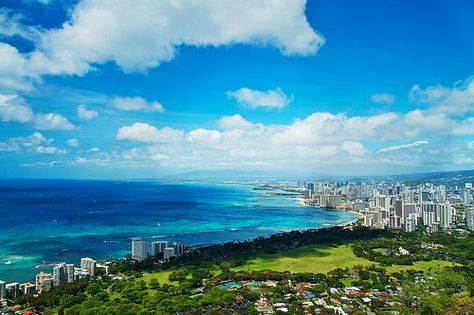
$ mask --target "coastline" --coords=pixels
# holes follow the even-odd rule
[[[335,208],[322,208],[318,206],[306,203],[304,198],[294,198],[299,202],[297,203],[303,206],[316,208],[324,211],[325,210],[337,212],[348,212],[357,215],[357,218],[352,220],[333,225],[334,226],[343,226],[347,227],[352,226],[352,224],[356,222],[360,219],[364,217],[363,214],[357,211],[353,210],[339,210]],[[321,228],[317,228],[315,229],[319,229]]]

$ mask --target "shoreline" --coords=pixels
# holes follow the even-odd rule
[[[318,206],[306,203],[304,198],[294,198],[299,202],[297,203],[303,206],[316,208],[322,210],[329,209],[326,211],[339,212],[348,212],[357,215],[357,219],[352,220],[345,223],[344,222],[340,224],[332,225],[335,226],[351,226],[353,222],[357,222],[359,219],[363,218],[363,214],[357,211],[353,210],[339,210],[336,208],[322,208]],[[320,228],[315,228],[318,229]]]

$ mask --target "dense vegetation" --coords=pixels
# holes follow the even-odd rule
[[[246,242],[221,244],[199,248],[166,265],[161,265],[154,261],[137,264],[130,261],[118,262],[115,266],[116,277],[104,276],[91,282],[83,280],[57,287],[37,297],[23,296],[16,302],[48,314],[202,314],[256,314],[255,302],[262,296],[268,297],[268,304],[284,302],[290,313],[299,314],[308,311],[313,312],[319,306],[302,303],[309,300],[304,296],[314,294],[314,300],[322,297],[335,303],[342,299],[352,314],[364,314],[369,310],[378,314],[387,314],[394,311],[404,314],[474,314],[474,234],[431,234],[395,233],[358,227],[353,229],[333,228],[317,231],[296,231]],[[319,257],[309,260],[306,271],[295,272],[290,263],[288,270],[261,270],[252,267],[255,259],[267,259],[274,262],[278,255],[295,259],[301,254],[301,262],[305,261],[305,255],[313,253],[316,248],[351,250],[359,259],[349,267],[335,268],[326,272],[314,272]],[[454,266],[446,268],[428,268],[413,269],[420,262],[436,261],[453,261]],[[359,288],[366,295],[352,296],[343,290],[351,285]],[[399,251],[401,247],[410,253],[402,256]],[[362,296],[371,296],[370,302],[363,302]],[[233,285],[226,289],[225,284]]]

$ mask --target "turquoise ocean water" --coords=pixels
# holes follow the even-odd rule
[[[278,232],[299,229],[324,227],[349,222],[357,217],[350,212],[328,211],[302,205],[296,200],[279,196],[262,196],[261,192],[252,190],[253,186],[222,184],[190,184],[131,181],[21,180],[0,180],[0,281],[28,281],[40,270],[50,270],[52,267],[42,265],[63,262],[78,263],[81,257],[89,256],[100,260],[124,257],[129,251],[131,237],[142,237],[148,240],[159,240],[180,241],[191,246],[203,244],[249,239]]]

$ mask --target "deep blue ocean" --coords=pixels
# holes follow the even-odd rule
[[[315,228],[344,223],[353,220],[356,216],[349,212],[327,211],[302,205],[297,200],[279,196],[262,196],[261,192],[252,190],[253,186],[222,184],[190,184],[132,181],[27,180],[0,180],[0,281],[28,281],[40,270],[51,270],[51,266],[38,265],[59,262],[78,263],[81,257],[92,257],[100,261],[109,258],[122,258],[129,252],[131,238],[142,237],[148,240],[160,240],[179,241],[191,246],[203,244],[248,239],[294,229]]]

